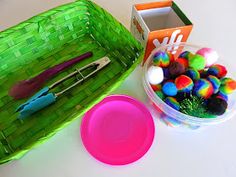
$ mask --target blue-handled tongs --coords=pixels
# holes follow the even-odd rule
[[[65,77],[57,81],[51,85],[43,88],[33,96],[26,102],[19,106],[16,111],[20,113],[18,119],[23,119],[40,110],[55,102],[58,96],[59,96],[70,89],[74,87],[97,72],[103,68],[110,63],[110,59],[108,57],[104,57],[83,67],[71,73]],[[77,81],[68,87],[61,91],[56,93],[50,92],[49,91],[66,80],[72,77],[76,76]],[[92,67],[94,70],[85,75],[82,73],[89,69],[90,69],[90,71]]]

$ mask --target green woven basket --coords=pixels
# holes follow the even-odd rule
[[[34,146],[41,143],[50,137],[73,120],[81,115],[107,95],[110,91],[119,86],[122,82],[140,62],[143,55],[143,49],[140,44],[132,36],[127,29],[114,19],[111,15],[91,1],[82,0],[67,4],[45,12],[0,33],[0,133],[0,163],[19,158]],[[78,68],[83,66],[104,56],[108,56],[112,60],[110,64],[96,75],[68,92],[63,96],[54,104],[22,121],[17,118],[18,114],[14,112],[16,108],[26,100],[14,101],[8,94],[8,90],[16,81],[30,78],[50,67],[87,52],[91,51],[95,54],[91,58],[84,60],[73,67],[54,78],[47,83],[48,85]]]

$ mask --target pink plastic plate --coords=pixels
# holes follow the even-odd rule
[[[81,137],[84,145],[87,150],[93,157],[102,162],[113,165],[123,165],[131,163],[139,159],[147,152],[151,145],[153,141],[155,129],[153,120],[151,115],[147,108],[143,104],[131,97],[124,95],[113,95],[107,97],[95,106],[89,111],[85,115],[82,120],[81,129]]]

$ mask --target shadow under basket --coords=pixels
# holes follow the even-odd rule
[[[110,91],[119,86],[122,82],[140,62],[143,57],[143,49],[139,43],[132,36],[127,29],[114,19],[111,15],[91,1],[81,0],[58,7],[36,16],[18,25],[4,31],[0,33],[0,104],[0,163],[19,158],[34,146],[43,142],[49,138],[62,128],[85,112],[105,97]],[[46,83],[47,86],[75,70],[75,68],[79,68],[99,59],[105,56],[109,57],[111,63],[92,77],[86,80],[81,84],[64,94],[57,102],[42,110],[23,120],[18,119],[18,113],[15,112],[16,108],[27,100],[13,100],[8,94],[8,90],[18,81],[28,79],[55,65],[63,62],[87,52],[88,51],[93,51],[93,57],[84,60],[64,72],[61,73]],[[67,83],[64,83],[63,87],[68,87]]]

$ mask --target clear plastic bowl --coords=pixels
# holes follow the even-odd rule
[[[143,83],[144,89],[149,99],[149,103],[150,103],[152,109],[155,113],[160,119],[162,121],[167,125],[173,127],[186,127],[192,129],[196,129],[203,126],[218,124],[228,120],[235,114],[236,102],[236,91],[229,95],[228,102],[228,107],[226,112],[222,115],[215,118],[201,118],[188,115],[180,112],[174,109],[168,105],[160,98],[156,95],[148,81],[147,76],[147,71],[150,66],[152,66],[152,59],[154,54],[158,51],[168,51],[172,53],[177,55],[181,52],[186,50],[191,52],[194,53],[202,47],[185,43],[180,43],[176,44],[173,44],[162,46],[156,49],[154,49],[148,58],[144,65],[143,70]],[[224,65],[224,61],[220,57],[217,63]],[[234,71],[228,71],[227,77],[232,77],[231,73]]]

